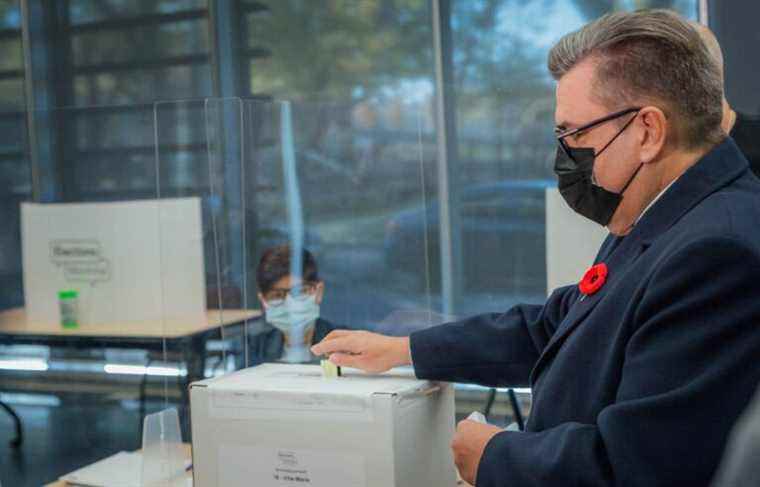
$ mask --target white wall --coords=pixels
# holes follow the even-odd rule
[[[564,201],[557,188],[546,188],[546,245],[547,267],[547,294],[551,293],[555,288],[570,284],[577,283],[594,260],[601,244],[608,234],[607,229],[590,220],[575,213]]]

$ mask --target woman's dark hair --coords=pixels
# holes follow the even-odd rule
[[[291,251],[291,246],[287,244],[283,244],[266,249],[263,254],[259,262],[256,273],[257,285],[260,293],[265,293],[269,292],[274,284],[284,277],[290,275]],[[307,250],[303,248],[302,267],[302,276],[303,282],[319,282],[318,271],[316,261],[311,253]]]

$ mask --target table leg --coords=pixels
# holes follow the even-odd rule
[[[15,411],[9,405],[4,402],[0,401],[0,405],[12,418],[14,422],[16,432],[16,436],[10,443],[13,448],[19,448],[23,442],[23,430],[21,420]]]
[[[189,415],[190,407],[189,387],[192,382],[202,380],[204,377],[206,357],[206,347],[207,337],[204,335],[198,335],[185,340],[183,354],[187,372],[184,381],[178,381],[181,388],[181,399],[180,418],[183,431],[183,438],[190,439],[190,419]]]

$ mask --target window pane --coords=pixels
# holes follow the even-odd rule
[[[167,100],[179,98],[192,98],[211,91],[211,77],[209,65],[201,64],[169,67],[146,70],[137,69],[128,71],[106,72],[90,75],[79,75],[74,78],[75,102],[78,106],[107,105],[117,105],[141,103],[149,103],[155,100]]]
[[[73,61],[75,66],[88,66],[104,63],[117,63],[146,61],[151,62],[157,59],[194,54],[204,54],[208,52],[209,46],[205,19],[177,22],[168,22],[157,25],[124,29],[102,30],[80,33],[72,37]]]
[[[201,9],[206,8],[206,0],[164,0],[142,1],[106,0],[69,0],[71,23],[76,24],[98,21],[149,14],[170,14],[192,9]]]
[[[31,194],[31,173],[26,153],[26,121],[23,76],[23,63],[21,42],[19,1],[13,0],[1,0],[0,5],[0,30],[4,30],[4,35],[0,41],[0,71],[6,72],[6,77],[0,79],[0,221],[4,221],[4,230],[0,235],[0,310],[23,304],[21,269],[19,206],[20,202],[28,199]]]
[[[0,110],[18,109],[22,109],[24,105],[24,92],[23,79],[19,78],[14,78],[10,79],[0,79],[0,106]]]
[[[264,2],[269,8],[268,12],[247,14],[248,48],[264,47],[273,53],[265,60],[255,60],[250,64],[252,92],[291,97],[315,97],[356,100],[382,96],[393,97],[430,94],[433,73],[431,25],[427,0],[395,2],[377,0],[308,2],[283,2],[271,1]]]
[[[0,40],[0,71],[11,70],[17,70],[23,67],[22,51],[20,35],[20,31],[17,38],[5,39]]]
[[[0,29],[21,29],[21,14],[19,2],[16,0],[2,0],[0,3]]]
[[[392,313],[398,309],[438,307],[426,299],[429,273],[426,269],[426,218],[434,213],[435,175],[435,135],[432,106],[434,90],[431,19],[428,0],[394,1],[371,0],[310,2],[269,0],[267,12],[249,12],[246,17],[248,51],[262,49],[272,52],[269,57],[249,59],[251,92],[307,103],[294,104],[293,112],[306,231],[328,289],[322,308],[324,317],[343,326],[380,327],[389,333],[409,333],[405,320],[393,320]],[[262,232],[256,248],[262,249],[286,237],[287,228],[281,192],[281,166],[259,164],[256,168],[260,189],[250,207],[255,209]]]

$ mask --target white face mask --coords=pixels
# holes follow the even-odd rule
[[[288,362],[306,362],[311,360],[309,346],[306,342],[307,331],[314,326],[315,321],[319,318],[320,308],[316,300],[316,295],[305,294],[295,297],[288,294],[284,301],[275,306],[269,305],[266,309],[266,319],[270,324],[284,333],[287,339],[282,360]]]

